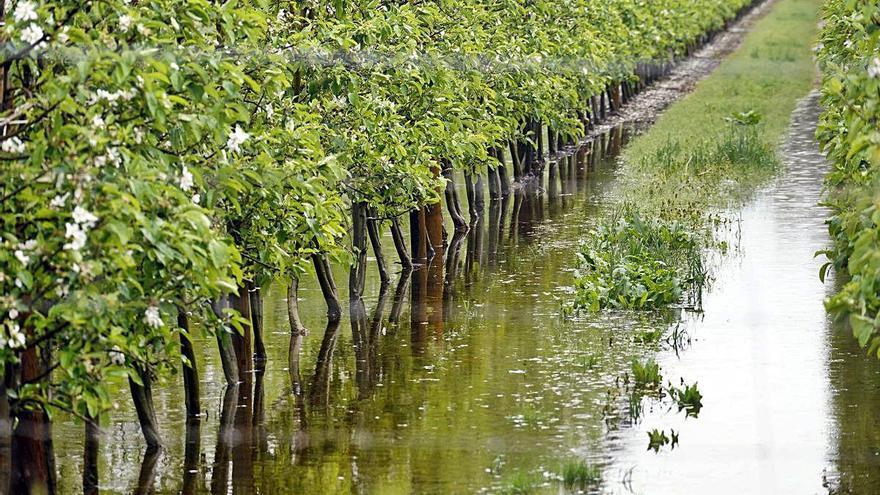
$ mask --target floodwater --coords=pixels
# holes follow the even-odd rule
[[[266,370],[253,373],[253,381],[227,391],[212,338],[198,341],[205,418],[197,425],[186,425],[180,377],[153,389],[166,449],[146,454],[125,384],[118,386],[118,408],[104,418],[96,462],[101,493],[508,493],[527,484],[544,493],[563,491],[555,476],[563,463],[580,459],[600,467],[603,481],[590,490],[617,493],[864,493],[877,492],[876,456],[880,449],[880,363],[864,357],[846,330],[832,325],[820,302],[832,290],[818,282],[815,252],[829,243],[817,202],[824,162],[812,142],[816,100],[805,101],[785,150],[789,171],[736,216],[741,220],[729,232],[738,248],[718,261],[717,281],[705,297],[703,314],[675,310],[657,314],[617,313],[567,320],[559,316],[571,286],[578,242],[609,203],[618,153],[632,131],[617,127],[551,167],[540,181],[501,202],[488,202],[481,221],[464,236],[450,236],[447,251],[411,274],[398,273],[384,289],[372,264],[365,300],[342,305],[353,310],[336,326],[327,327],[322,296],[314,281],[304,280],[299,307],[310,335],[290,341],[283,283],[265,289]],[[660,362],[665,380],[699,384],[704,406],[697,417],[687,417],[663,398],[646,398],[634,409],[626,383],[631,361],[650,357]],[[59,493],[82,493],[84,425],[59,415],[53,425]],[[647,431],[657,428],[678,433],[677,445],[649,451]],[[661,342],[645,344],[640,336],[656,328],[666,332]],[[334,274],[343,293],[347,274],[342,267]],[[395,256],[389,236],[385,255]]]

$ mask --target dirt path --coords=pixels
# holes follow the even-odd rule
[[[775,1],[767,0],[752,8],[749,12],[715,37],[691,56],[678,63],[668,76],[657,82],[631,100],[619,111],[613,114],[602,124],[590,131],[585,140],[606,133],[609,129],[626,124],[637,124],[646,126],[656,121],[660,114],[672,103],[680,99],[692,91],[697,83],[712,73],[722,60],[738,48],[755,23],[770,11]]]

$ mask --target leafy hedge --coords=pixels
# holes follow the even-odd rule
[[[818,50],[818,57],[822,74],[822,99],[823,111],[817,135],[832,163],[833,168],[825,180],[828,188],[827,201],[833,213],[827,223],[834,242],[833,248],[825,253],[830,259],[819,274],[823,279],[830,266],[849,276],[839,292],[825,303],[829,310],[847,317],[860,344],[880,357],[880,173],[880,48],[880,4],[873,0],[829,0],[824,7],[824,25]]]

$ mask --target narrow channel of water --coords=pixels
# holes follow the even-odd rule
[[[649,493],[770,492],[810,493],[823,491],[823,471],[832,485],[873,482],[866,452],[876,435],[878,366],[853,349],[850,337],[832,328],[820,302],[828,290],[817,281],[818,262],[811,255],[827,243],[822,210],[815,207],[823,164],[810,143],[816,103],[811,99],[795,116],[800,125],[786,149],[790,172],[742,212],[741,252],[722,263],[718,282],[705,300],[705,314],[613,314],[569,321],[560,318],[560,305],[568,297],[577,244],[608,203],[617,155],[631,131],[617,128],[550,168],[540,184],[500,202],[488,202],[482,221],[464,237],[451,237],[446,256],[411,274],[399,275],[384,289],[371,265],[366,299],[335,327],[327,327],[320,290],[311,280],[302,286],[300,308],[310,334],[300,340],[289,337],[283,286],[270,287],[266,295],[267,369],[237,389],[225,390],[213,340],[200,340],[204,418],[198,426],[185,425],[181,380],[172,380],[153,391],[167,448],[156,455],[146,454],[124,383],[117,388],[119,406],[104,423],[97,462],[102,493],[466,493],[503,491],[527,481],[553,493],[559,490],[551,475],[565,461],[581,458],[604,468],[602,491]],[[633,359],[651,356],[662,362],[665,378],[698,382],[705,406],[696,420],[662,404],[649,404],[639,413],[621,406],[620,384]],[[82,423],[58,416],[54,426],[60,494],[80,493],[84,464]],[[677,347],[636,343],[644,330],[674,328],[681,321],[691,344]],[[681,436],[674,450],[647,451],[647,430],[673,428]],[[348,274],[341,267],[335,273],[341,290]],[[851,422],[854,409],[861,422]]]

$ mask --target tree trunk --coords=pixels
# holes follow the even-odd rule
[[[85,425],[85,433],[83,457],[83,471],[82,475],[83,491],[83,495],[99,495],[98,485],[99,483],[98,460],[99,449],[100,427],[99,418],[87,418]]]
[[[298,289],[299,281],[297,277],[293,276],[288,284],[287,297],[288,318],[289,322],[291,335],[307,335],[308,331],[300,319],[298,308]]]
[[[200,413],[200,396],[198,370],[196,359],[191,339],[190,329],[187,315],[183,307],[178,307],[178,327],[182,330],[179,335],[181,346],[181,352],[182,356],[185,360],[182,367],[182,371],[184,384],[186,413],[188,418],[199,417]]]
[[[485,208],[485,198],[483,180],[481,174],[475,174],[474,193],[474,200],[475,208],[478,214],[478,217],[482,217],[483,212]]]
[[[523,174],[523,165],[521,155],[520,157],[518,142],[514,141],[510,141],[509,145],[510,151],[513,170],[514,181],[519,182]]]
[[[378,217],[378,211],[374,208],[369,209],[369,217],[367,220],[367,230],[376,261],[377,266],[382,286],[386,285],[390,280],[390,276],[387,267],[381,242],[381,225]]]
[[[254,345],[254,360],[260,363],[265,363],[267,356],[264,342],[263,311],[261,289],[255,282],[248,282],[247,284],[250,299],[249,303],[252,316],[251,319],[253,331]]]
[[[447,208],[456,230],[462,229],[467,227],[467,223],[461,211],[461,208],[455,185],[455,175],[454,171],[448,163],[444,163],[442,173],[446,181],[444,194],[447,206]]]
[[[391,219],[391,228],[392,236],[396,250],[403,268],[412,268],[412,260],[408,251],[403,233],[397,216]]]
[[[357,202],[352,204],[352,252],[355,258],[349,274],[349,299],[358,299],[362,297],[365,285],[366,269],[367,241],[367,206],[366,202]]]
[[[339,302],[338,291],[332,273],[329,261],[326,254],[313,254],[312,259],[316,273],[327,307],[327,316],[330,321],[338,321],[341,317],[341,307]]]
[[[236,331],[231,334],[232,342],[235,353],[239,374],[239,381],[246,381],[247,373],[253,370],[253,364],[251,326],[252,317],[250,307],[250,300],[247,282],[245,285],[240,285],[238,289],[238,293],[230,296],[231,306],[239,313],[243,320],[241,332]]]
[[[138,369],[138,373],[143,385],[139,385],[130,377],[129,382],[131,393],[140,425],[145,441],[149,449],[155,449],[161,447],[162,441],[159,431],[158,422],[155,412],[152,396],[151,383],[151,378],[144,370]]]
[[[234,350],[232,344],[232,331],[227,324],[224,323],[222,328],[216,332],[216,337],[218,344],[218,348],[225,379],[228,385],[233,385],[239,382],[239,373]],[[214,314],[224,322],[226,318],[224,311],[228,306],[228,297],[224,296],[213,301],[211,305]]]
[[[469,216],[471,224],[475,223],[478,219],[479,215],[476,209],[475,198],[475,189],[473,177],[473,173],[465,172],[464,175],[466,196],[468,203]]]
[[[497,172],[498,172],[500,188],[502,197],[505,197],[509,195],[511,190],[510,180],[504,157],[503,148],[497,148],[497,153],[496,158],[499,162],[496,168]]]
[[[33,409],[18,410],[15,416],[16,425],[12,433],[11,450],[11,493],[32,494],[55,493],[52,453],[49,420],[44,409],[40,406]],[[37,347],[33,344],[21,353],[20,360],[20,379],[22,383],[36,382],[43,373]],[[28,335],[33,335],[28,331]]]

